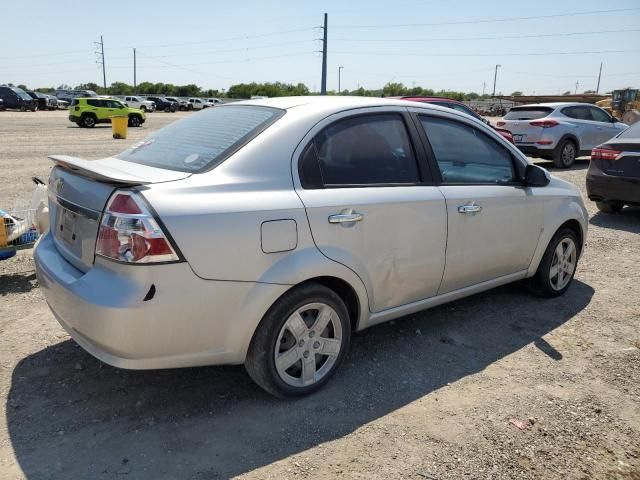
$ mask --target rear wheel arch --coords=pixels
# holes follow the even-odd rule
[[[580,143],[578,139],[575,135],[571,134],[566,134],[561,137],[557,144],[558,146],[562,144],[564,142],[568,140],[573,142],[576,148],[577,155],[580,151]]]
[[[294,288],[311,283],[316,283],[324,286],[328,288],[338,295],[346,305],[349,316],[351,329],[353,331],[357,330],[361,311],[360,301],[355,289],[347,282],[341,278],[330,276],[322,276],[308,279],[295,286]]]

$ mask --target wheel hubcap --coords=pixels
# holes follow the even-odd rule
[[[576,247],[574,241],[570,238],[563,238],[558,244],[554,253],[549,274],[550,284],[554,290],[562,290],[570,281],[575,270],[577,257]]]
[[[327,375],[335,363],[340,353],[342,346],[342,326],[341,319],[333,308],[323,303],[310,303],[299,308],[287,319],[278,336],[274,357],[276,369],[281,379],[289,385],[297,387],[309,386],[319,381]]]

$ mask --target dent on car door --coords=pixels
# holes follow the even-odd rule
[[[521,180],[525,165],[515,158],[513,153],[489,135],[469,123],[446,117],[420,115],[419,120],[424,129],[433,157],[434,168],[441,177],[440,189],[446,199],[448,226],[448,236],[445,269],[439,295],[526,270],[534,253],[541,231],[543,202],[540,196],[534,195],[530,187],[523,186]]]
[[[415,127],[405,113],[384,110],[375,114],[343,114],[321,123],[311,135],[315,135],[299,159],[300,185],[296,187],[305,206],[315,244],[325,256],[348,267],[362,279],[368,294],[370,311],[376,312],[435,296],[442,277],[446,242],[446,215],[443,195],[430,181],[424,169],[424,151],[416,149],[408,127],[416,134]]]

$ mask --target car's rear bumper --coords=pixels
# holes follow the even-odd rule
[[[68,115],[69,121],[76,123],[80,121],[82,117],[74,115]]]
[[[608,175],[603,172],[591,164],[586,176],[586,185],[588,198],[593,201],[605,202],[610,201],[616,201],[631,204],[640,204],[640,178],[633,178]]]
[[[45,234],[36,246],[34,256],[39,284],[56,319],[80,346],[97,358],[116,367],[132,369],[172,368],[205,365],[242,363],[255,328],[268,308],[289,287],[281,285],[203,280],[195,275],[187,263],[159,265],[121,265],[97,257],[94,267],[85,273],[76,269],[59,254],[49,234]]]

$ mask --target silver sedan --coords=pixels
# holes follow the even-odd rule
[[[50,232],[43,236],[34,251],[38,278],[55,318],[85,350],[107,363],[121,368],[148,369],[243,363],[252,379],[275,396],[306,395],[325,384],[343,361],[352,332],[510,282],[526,279],[533,290],[546,297],[559,296],[569,289],[587,232],[587,215],[578,189],[528,162],[525,156],[488,126],[462,113],[426,104],[375,98],[325,97],[290,97],[233,103],[205,110],[165,127],[115,157],[94,161],[65,156],[51,156],[55,164],[49,180]]]

